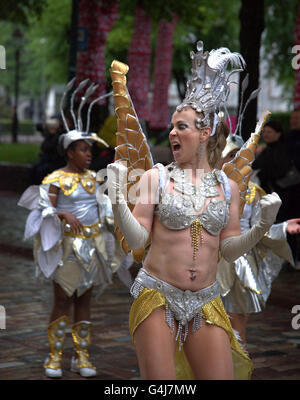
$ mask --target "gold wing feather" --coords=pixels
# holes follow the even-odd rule
[[[145,136],[141,127],[126,85],[127,80],[126,75],[130,68],[125,64],[115,60],[111,63],[110,73],[112,82],[115,111],[117,118],[116,147],[115,148],[115,161],[121,161],[125,163],[128,169],[127,187],[124,191],[124,195],[127,200],[128,197],[128,205],[131,211],[135,204],[135,196],[137,185],[144,171],[153,167],[153,161],[150,149]],[[116,225],[116,235],[125,253],[131,251],[123,235]],[[132,254],[136,262],[140,262],[144,258],[145,252],[145,248],[132,251]]]
[[[258,122],[257,122],[255,130],[241,148],[236,154],[235,158],[231,161],[224,164],[222,169],[226,173],[227,177],[233,180],[238,183],[240,194],[240,216],[242,215],[248,191],[248,186],[250,178],[253,172],[252,164],[255,159],[255,153],[258,143],[260,139],[260,135],[265,124],[267,120],[271,114],[269,111],[265,110],[262,112]]]

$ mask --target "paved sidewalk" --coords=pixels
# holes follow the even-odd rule
[[[51,284],[37,284],[34,278],[34,266],[32,258],[31,243],[22,242],[24,226],[28,211],[16,206],[19,195],[2,191],[0,195],[0,305],[4,306],[6,311],[6,330],[0,329],[0,380],[50,380],[44,376],[42,365],[48,351],[47,328],[52,300]],[[293,306],[300,303],[300,271],[284,268],[274,283],[272,293],[264,312],[250,317],[248,328],[248,349],[255,366],[252,380],[300,380],[300,327],[296,330],[292,328],[291,321],[294,316],[291,312]],[[92,360],[97,367],[98,375],[91,380],[135,380],[140,378],[135,354],[128,331],[128,316],[131,300],[127,289],[116,277],[113,284],[98,300],[94,297],[92,302],[93,342],[90,351]],[[69,368],[73,350],[70,331],[67,336],[63,360],[64,380],[84,380],[80,376],[70,372]]]

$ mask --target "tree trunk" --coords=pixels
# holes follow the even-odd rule
[[[186,88],[187,77],[183,75],[185,74],[183,72],[173,71],[173,73],[176,83],[178,94],[181,102],[183,101],[185,96]]]
[[[14,102],[12,124],[12,143],[17,143],[18,141],[18,131],[19,127],[18,112],[19,92],[19,82],[20,76],[19,78],[20,62],[20,50],[17,48],[15,51],[15,69],[14,90],[14,98],[15,96]]]
[[[241,83],[247,73],[249,73],[249,84],[244,94],[244,105],[253,90],[257,89],[259,85],[259,64],[260,56],[261,36],[264,29],[264,0],[241,0],[240,21],[240,52],[246,61],[247,67],[245,71],[240,74],[239,94],[241,94]],[[255,129],[257,118],[257,98],[250,102],[244,115],[242,126],[242,135],[245,141]]]

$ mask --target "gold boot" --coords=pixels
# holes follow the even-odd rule
[[[67,316],[62,316],[56,320],[51,323],[48,327],[48,337],[50,348],[50,354],[46,359],[44,364],[45,372],[46,376],[53,378],[58,378],[62,376],[61,364],[62,354],[65,336],[65,330],[68,324],[68,320]]]
[[[74,324],[72,328],[72,335],[75,346],[77,357],[72,357],[71,366],[71,371],[79,373],[82,377],[90,377],[96,375],[96,369],[89,360],[89,356],[88,349],[91,343],[91,322],[87,321],[81,321]]]

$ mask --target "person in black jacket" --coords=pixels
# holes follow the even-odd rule
[[[276,223],[280,223],[288,219],[287,215],[288,193],[289,193],[288,189],[282,187],[278,184],[278,180],[284,177],[291,166],[291,162],[287,150],[284,138],[283,128],[279,122],[275,121],[270,121],[264,127],[262,135],[264,142],[266,146],[257,157],[253,164],[253,170],[259,170],[257,175],[260,181],[260,185],[265,191],[267,193],[277,192],[282,201],[282,205],[277,215]]]
[[[40,147],[39,160],[37,163],[32,166],[30,173],[30,184],[40,185],[44,177],[55,170],[60,168],[65,165],[65,158],[59,154],[57,149],[58,143],[58,139],[61,133],[63,133],[63,129],[60,119],[52,118],[47,121],[45,125],[45,129],[42,133],[44,137],[44,139]]]
[[[296,109],[291,113],[290,118],[290,130],[287,134],[286,137],[286,141],[288,153],[297,169],[300,171],[300,109]]]
[[[294,167],[296,172],[300,173],[300,109],[295,109],[290,116],[290,131],[286,135],[286,146],[289,157]],[[299,215],[300,209],[300,184],[299,179],[295,181],[287,188],[288,192],[287,217],[290,218],[295,215]],[[290,245],[292,249],[293,254],[296,268],[300,270],[300,234],[287,237]]]

